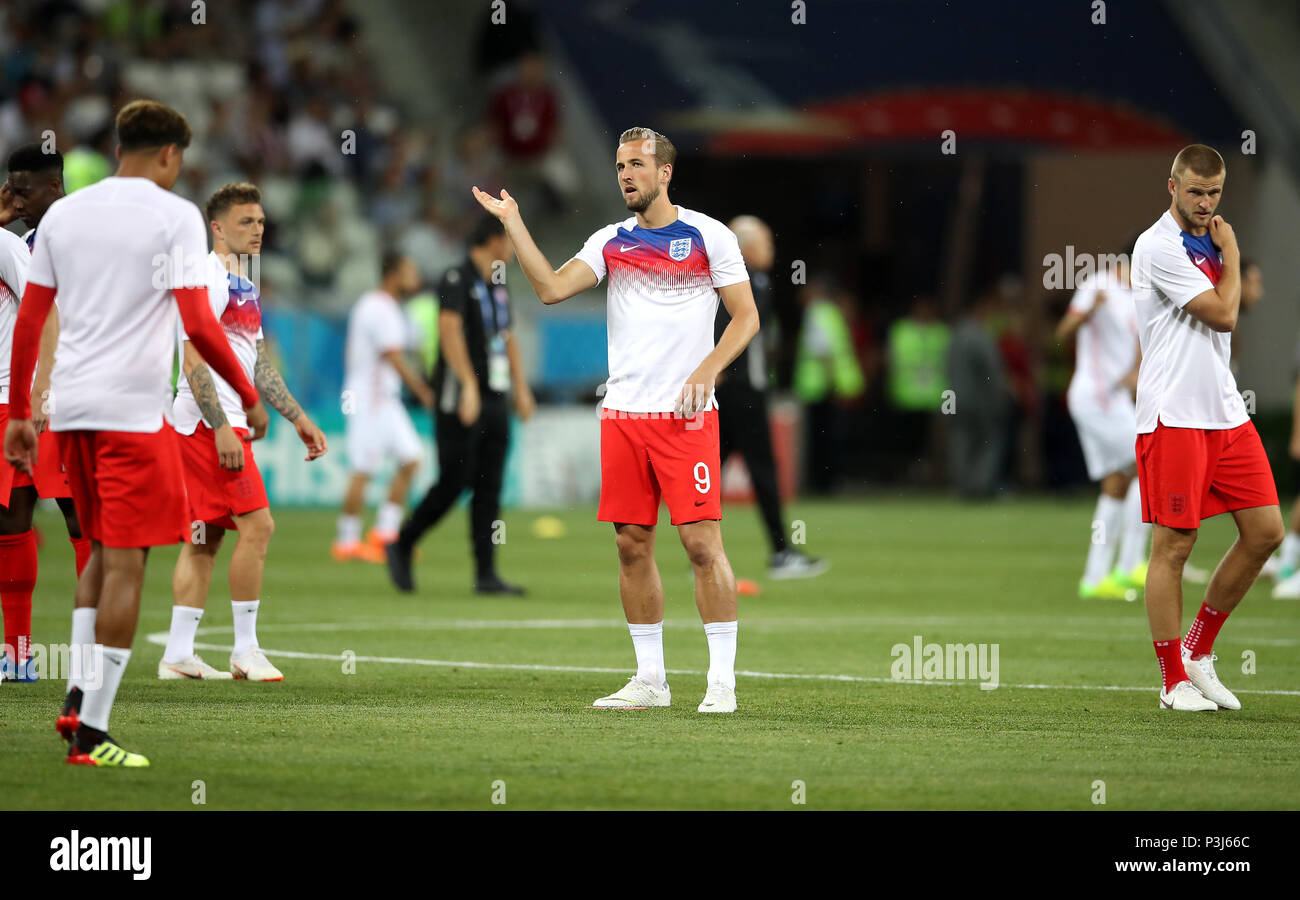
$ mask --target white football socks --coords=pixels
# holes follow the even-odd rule
[[[94,671],[88,673],[79,717],[82,724],[107,733],[110,715],[115,698],[131,654],[131,649],[108,647],[95,643],[93,650],[95,665]]]
[[[1102,494],[1099,497],[1090,533],[1090,546],[1083,580],[1085,585],[1092,586],[1110,574],[1114,562],[1116,549],[1120,541],[1124,513],[1125,501]]]
[[[256,623],[260,600],[254,601],[238,602],[232,601],[231,605],[234,623],[234,631],[235,643],[233,652],[238,655],[257,648]]]
[[[666,686],[666,676],[663,647],[663,621],[652,624],[628,624],[636,655],[638,667],[637,677],[660,688]]]
[[[707,678],[709,683],[720,681],[730,689],[735,690],[735,675],[734,666],[737,647],[738,621],[706,623],[704,627],[709,648],[710,662]]]
[[[345,515],[340,515],[337,528],[337,542],[345,545],[359,543],[361,535],[361,521],[359,516]]]
[[[1117,566],[1120,572],[1127,574],[1139,564],[1147,561],[1149,541],[1152,525],[1142,521],[1142,499],[1138,478],[1133,478],[1124,502],[1124,516],[1123,535]]]
[[[197,630],[204,613],[204,609],[175,605],[172,610],[172,621],[163,658],[164,663],[176,664],[184,661],[194,654],[194,642]]]
[[[394,534],[400,529],[403,513],[403,507],[399,504],[386,501],[378,508],[375,526],[375,530],[381,534],[388,535]]]
[[[92,649],[95,643],[95,627],[97,615],[97,608],[89,607],[73,609],[69,654],[69,677],[67,687],[69,691],[75,687],[84,690],[87,675],[92,674],[88,669],[92,664]]]

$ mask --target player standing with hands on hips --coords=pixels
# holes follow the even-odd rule
[[[1137,391],[1137,455],[1144,521],[1153,522],[1152,550],[1146,582],[1146,604],[1154,645],[1164,679],[1159,704],[1166,709],[1191,711],[1240,708],[1240,702],[1217,678],[1212,650],[1215,637],[1284,536],[1282,517],[1270,465],[1229,369],[1231,336],[1240,308],[1240,253],[1232,226],[1214,213],[1221,198],[1226,171],[1221,155],[1206,145],[1189,145],[1175,157],[1167,187],[1173,199],[1167,212],[1135,242],[1132,279],[1142,355]],[[1199,613],[1181,642],[1182,573],[1203,519],[1226,512],[1231,512],[1240,534],[1211,577]]]
[[[595,286],[608,273],[608,378],[601,416],[601,495],[597,519],[614,524],[619,562],[619,589],[638,661],[638,671],[620,691],[594,701],[598,708],[668,707],[671,701],[662,648],[664,595],[653,551],[660,498],[664,498],[693,568],[696,600],[711,653],[706,692],[699,712],[735,712],[736,702],[734,665],[738,623],[736,582],[721,541],[719,435],[713,386],[719,373],[742,352],[759,330],[759,318],[736,236],[714,218],[671,204],[666,191],[675,169],[676,151],[669,139],[647,128],[632,128],[620,135],[615,164],[618,185],[632,217],[597,230],[574,258],[555,271],[529,235],[514,199],[503,189],[499,199],[473,188],[475,199],[503,222],[524,272],[544,304],[555,304]],[[719,297],[733,319],[714,346],[713,328]]]

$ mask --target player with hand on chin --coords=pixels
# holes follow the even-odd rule
[[[168,642],[157,672],[160,679],[245,679],[251,681],[283,681],[283,676],[259,648],[256,627],[265,560],[274,525],[264,484],[254,458],[247,421],[236,390],[209,368],[187,337],[182,333],[185,378],[180,382],[172,413],[173,424],[180,438],[191,520],[191,540],[182,546],[173,577],[174,606]],[[249,278],[248,262],[260,253],[266,221],[258,188],[248,183],[229,183],[215,192],[205,208],[213,239],[208,302],[247,378],[253,381],[264,400],[294,425],[311,461],[327,453],[327,439],[292,396],[265,349],[260,292]],[[235,639],[228,672],[217,671],[194,652],[194,640],[206,603],[216,558],[227,528],[239,532],[228,570]]]
[[[1136,242],[1132,264],[1132,282],[1142,355],[1136,398],[1138,472],[1144,521],[1153,522],[1152,550],[1145,584],[1148,619],[1162,674],[1161,708],[1190,711],[1240,708],[1240,702],[1220,681],[1214,669],[1213,643],[1219,631],[1284,537],[1278,497],[1269,462],[1229,367],[1231,339],[1241,304],[1240,253],[1233,227],[1214,213],[1221,199],[1226,171],[1221,155],[1206,145],[1190,145],[1176,155],[1168,182],[1171,206]],[[1181,577],[1203,519],[1230,511],[1239,535],[1216,569],[1205,590],[1204,601],[1184,640],[1180,640],[1182,616]]]
[[[632,217],[597,230],[574,258],[555,271],[530,236],[514,199],[503,189],[499,200],[473,187],[475,199],[504,223],[522,268],[543,304],[555,304],[595,286],[608,274],[608,378],[601,414],[601,495],[597,519],[614,525],[619,563],[619,590],[637,658],[637,672],[621,690],[594,702],[600,708],[666,707],[671,703],[662,644],[664,596],[653,550],[661,496],[693,568],[697,604],[711,654],[706,692],[698,711],[723,713],[736,711],[734,664],[738,623],[737,587],[721,538],[719,435],[714,387],[718,374],[742,352],[759,330],[759,317],[736,236],[717,220],[671,203],[667,195],[677,152],[668,138],[647,128],[632,128],[620,135],[615,164],[617,183]],[[732,319],[715,345],[713,329],[719,297]]]

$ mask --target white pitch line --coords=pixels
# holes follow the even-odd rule
[[[610,674],[627,674],[627,668],[525,664],[493,663],[414,658],[355,655],[349,659],[360,662],[451,668],[523,671]],[[905,684],[935,686],[973,686],[980,683],[975,679],[961,682],[932,680],[900,679],[842,674],[778,673],[738,670],[735,675],[743,677],[798,680],[811,680],[882,684]],[[999,684],[1000,688],[1126,692],[1152,691],[1152,686],[1016,684]],[[346,658],[341,654],[331,654],[262,648],[266,655],[294,659],[342,662]],[[1300,696],[1300,691],[1241,689],[1234,692],[1240,694]],[[232,651],[234,646],[195,642],[195,650]],[[169,632],[156,632],[147,635],[147,640],[153,644],[166,645]],[[677,675],[706,675],[701,670],[668,669],[666,673]],[[232,632],[234,627],[215,626],[199,630],[207,633]]]

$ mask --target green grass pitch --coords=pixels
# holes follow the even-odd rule
[[[832,571],[816,581],[773,583],[763,577],[767,551],[752,509],[730,508],[722,527],[737,576],[760,580],[762,596],[742,597],[738,669],[738,695],[741,710],[731,717],[699,715],[708,653],[677,534],[663,520],[657,549],[667,597],[665,646],[675,704],[668,710],[596,711],[584,707],[622,684],[635,662],[618,601],[612,529],[586,509],[558,512],[568,534],[555,540],[532,535],[535,512],[508,512],[500,570],[530,589],[527,598],[479,599],[471,593],[466,514],[457,511],[424,541],[414,596],[396,595],[379,566],[331,562],[332,513],[281,510],[268,564],[260,620],[261,644],[287,675],[284,684],[160,682],[154,677],[163,646],[147,638],[168,628],[174,547],[152,553],[135,650],[110,726],[125,746],[152,757],[149,771],[103,771],[65,766],[53,726],[63,682],[0,686],[0,798],[7,809],[500,809],[613,808],[1208,809],[1300,806],[1300,606],[1271,599],[1266,583],[1256,586],[1219,636],[1219,673],[1243,699],[1243,711],[1181,716],[1157,710],[1157,671],[1141,603],[1083,602],[1074,593],[1090,531],[1091,499],[1035,499],[985,506],[909,497],[850,503],[800,503],[786,514],[807,524],[807,550],[832,559]],[[892,646],[924,642],[998,644],[1000,688],[891,682]],[[35,642],[66,643],[73,582],[71,552],[56,514],[40,513],[46,539],[34,618]],[[224,548],[199,644],[228,648],[231,640]],[[1212,568],[1233,535],[1230,518],[1207,522],[1192,562]],[[1186,623],[1198,608],[1202,590],[1189,585],[1183,602]],[[199,649],[212,664],[225,668],[228,650]],[[1255,674],[1242,674],[1244,651],[1253,651]],[[1106,805],[1095,806],[1096,781],[1104,781]],[[207,804],[193,804],[199,781]]]

